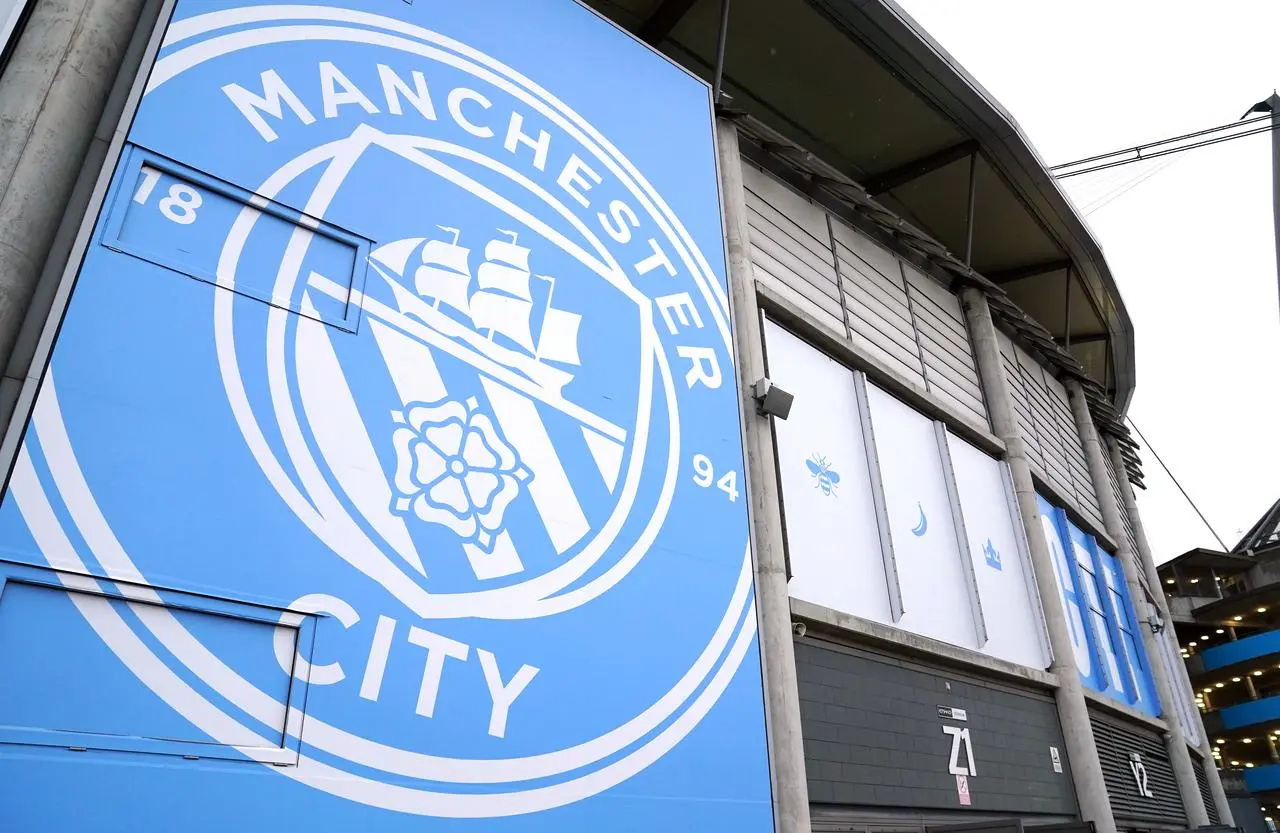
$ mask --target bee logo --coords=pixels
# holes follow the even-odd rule
[[[806,466],[816,481],[815,488],[819,489],[825,496],[833,496],[837,489],[840,481],[840,475],[832,469],[830,461],[824,456],[815,453],[810,459],[806,460]]]

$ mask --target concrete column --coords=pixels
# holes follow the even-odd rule
[[[38,279],[71,196],[118,71],[135,30],[145,0],[38,0],[0,81],[0,367],[6,366]]]
[[[974,346],[974,352],[994,430],[1005,445],[1021,519],[1026,533],[1032,566],[1041,599],[1053,656],[1049,670],[1059,679],[1055,700],[1083,820],[1094,823],[1097,833],[1117,833],[1081,681],[1074,660],[1072,640],[1048,542],[1044,533],[1025,442],[1015,417],[994,326],[986,298],[980,291],[971,287],[963,290],[961,297]]]
[[[1123,569],[1130,596],[1138,605],[1146,596],[1139,578],[1140,567],[1126,535],[1120,506],[1113,491],[1102,444],[1080,383],[1069,378],[1065,384],[1095,491],[1108,535],[1117,543],[1117,557]],[[1167,728],[1164,738],[1183,806],[1191,827],[1209,825],[1209,819],[1198,785],[1183,729],[1176,711],[1176,701],[1156,634],[1143,624],[1138,627],[1149,658],[1158,701],[1163,707]]]
[[[1156,589],[1156,601],[1161,617],[1169,628],[1173,628],[1173,620],[1170,614],[1166,597],[1162,591],[1157,568],[1137,507],[1135,494],[1126,472],[1120,447],[1114,438],[1108,438],[1107,446],[1119,484],[1125,510],[1128,514],[1138,546],[1139,561],[1150,585]],[[1221,825],[1234,826],[1231,810],[1212,752],[1212,743],[1202,723],[1200,729],[1201,738],[1200,749],[1205,773]],[[1191,685],[1184,662],[1175,662],[1173,671],[1178,677],[1170,681],[1171,685],[1180,685],[1189,689]],[[1196,710],[1194,719],[1201,720],[1200,714]]]
[[[774,443],[769,418],[759,414],[750,392],[752,383],[765,375],[762,333],[749,247],[748,224],[737,127],[730,121],[718,121],[719,164],[726,231],[731,306],[742,413],[758,609],[774,792],[775,814],[779,833],[810,833],[811,829],[786,565]]]

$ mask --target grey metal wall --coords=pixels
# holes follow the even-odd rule
[[[1220,818],[1209,784],[1204,761],[1193,754],[1192,759],[1198,789],[1208,813],[1209,819],[1212,824],[1220,824]]]
[[[1075,816],[1077,806],[1056,709],[1049,696],[832,644],[808,637],[796,641],[796,659],[810,801],[814,804],[930,810],[959,810],[956,777],[949,770],[953,740],[942,726],[968,727],[977,773],[967,779],[973,803],[966,811]],[[964,722],[939,717],[939,706],[964,708],[968,714]],[[1054,772],[1050,748],[1057,748],[1063,772]]]
[[[985,430],[989,423],[965,320],[957,297],[937,282],[766,173],[743,162],[750,230],[751,252],[756,279],[784,297],[832,331],[843,334],[855,347],[901,378],[937,398],[949,410]]]
[[[1028,353],[999,332],[1000,347],[1015,413],[1027,443],[1027,452],[1033,471],[1100,533],[1105,527],[1090,475],[1081,437],[1075,423],[1065,386]]]
[[[1171,764],[1161,737],[1155,731],[1091,709],[1091,721],[1113,813],[1120,828],[1147,828],[1153,822],[1175,825],[1187,825]],[[1148,787],[1153,796],[1149,798],[1141,795],[1132,769],[1130,756],[1134,753],[1140,755],[1148,777]]]

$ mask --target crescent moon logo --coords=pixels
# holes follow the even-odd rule
[[[919,512],[919,520],[916,526],[911,530],[914,535],[918,537],[922,537],[926,534],[928,527],[928,520],[921,504],[918,501],[917,505]]]

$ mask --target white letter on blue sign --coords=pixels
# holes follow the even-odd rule
[[[408,639],[410,643],[427,649],[427,657],[423,673],[423,677],[415,710],[420,715],[432,718],[446,658],[450,657],[465,661],[469,653],[469,646],[435,633],[414,626],[410,628]]]
[[[315,122],[315,118],[273,69],[262,72],[263,95],[259,96],[236,84],[228,84],[221,88],[242,114],[267,142],[273,141],[279,136],[262,116],[262,111],[278,119],[284,119],[282,104],[287,104],[302,123],[308,125]]]
[[[324,112],[325,118],[333,118],[337,116],[338,107],[345,104],[355,104],[361,106],[369,115],[380,112],[371,100],[366,96],[331,62],[325,61],[319,64]]]
[[[405,81],[386,65],[378,64],[377,66],[388,110],[392,114],[398,116],[404,114],[400,99],[401,94],[427,120],[436,120],[437,116],[433,103],[430,98],[425,78],[422,72],[416,70],[412,72],[415,89],[411,91]]]
[[[503,685],[495,656],[487,650],[477,649],[477,653],[491,697],[493,705],[488,730],[489,735],[500,738],[505,736],[505,729],[510,707],[537,674],[539,669],[524,663],[509,682]]]

